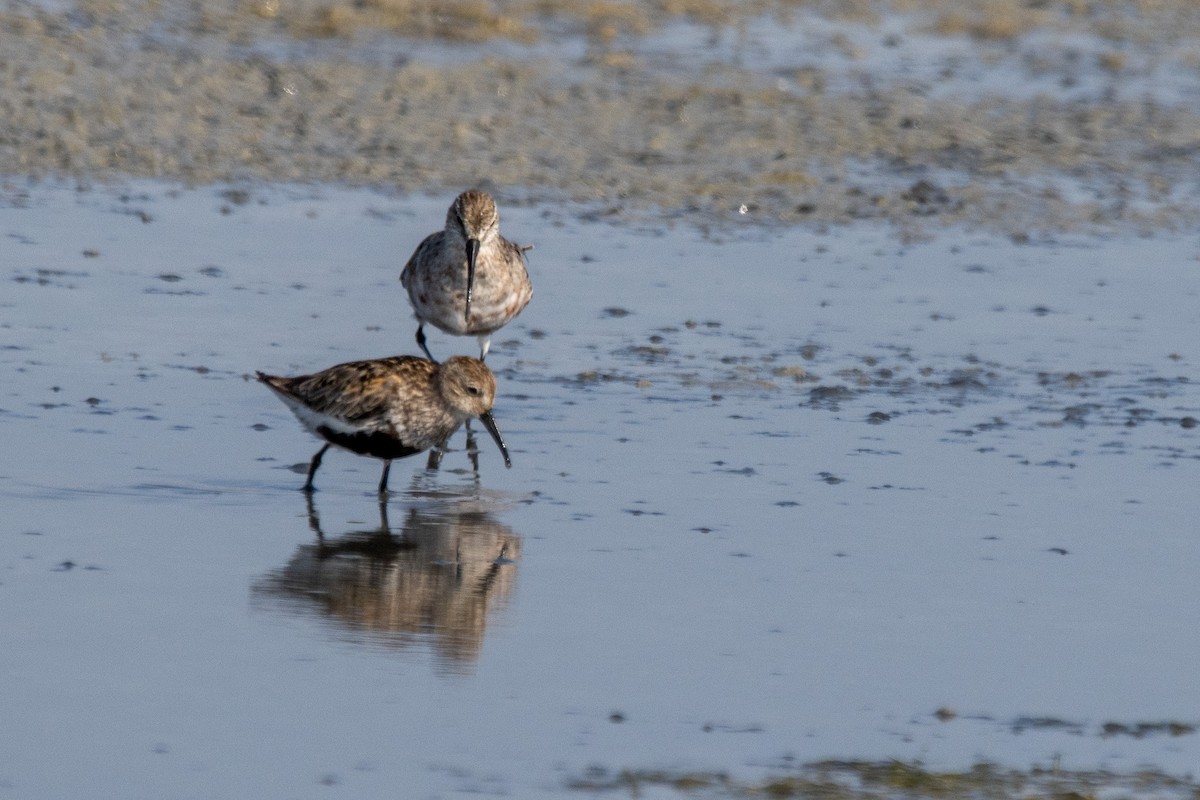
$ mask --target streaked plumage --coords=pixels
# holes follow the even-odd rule
[[[485,358],[490,346],[491,334],[516,317],[529,302],[532,292],[523,249],[500,235],[498,210],[492,197],[483,191],[469,190],[459,195],[448,210],[444,230],[430,235],[422,241],[402,271],[400,279],[408,294],[419,324],[416,336],[418,344],[430,359],[423,328],[428,323],[452,335],[477,337],[481,350],[480,359]]]
[[[272,389],[306,427],[327,442],[312,458],[304,490],[313,491],[313,477],[326,450],[333,444],[358,454],[385,460],[379,491],[386,492],[391,461],[441,446],[459,426],[474,416],[479,418],[494,438],[507,466],[511,466],[507,450],[491,414],[496,388],[495,377],[482,361],[464,356],[451,357],[442,365],[414,356],[398,356],[345,363],[308,376],[280,377],[257,372],[258,379]]]

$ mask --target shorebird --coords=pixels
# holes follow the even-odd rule
[[[283,377],[257,372],[257,378],[275,392],[307,429],[327,442],[312,458],[303,490],[314,491],[313,479],[326,451],[334,444],[354,453],[383,459],[384,467],[379,486],[380,495],[386,493],[391,461],[436,447],[440,449],[457,428],[472,417],[479,417],[497,444],[507,467],[511,467],[508,451],[491,414],[497,385],[493,374],[481,360],[457,355],[440,364],[414,356],[396,356],[378,359],[344,363],[311,375]]]
[[[416,335],[417,342],[429,359],[434,360],[426,344],[424,325],[428,323],[452,335],[478,337],[481,361],[489,352],[491,335],[518,315],[528,303],[533,293],[527,271],[523,248],[500,236],[498,211],[492,196],[480,190],[468,190],[458,196],[448,210],[444,230],[431,234],[422,241],[403,269],[400,280],[408,295],[419,323]]]

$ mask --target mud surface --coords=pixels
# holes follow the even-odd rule
[[[1190,2],[604,2],[87,2],[4,3],[0,16],[0,599],[0,673],[12,690],[0,704],[0,797],[329,796],[622,796],[1194,796],[1197,738],[1194,494],[1200,462],[1196,221],[1200,218],[1200,19]],[[489,363],[501,381],[496,409],[515,467],[461,434],[436,473],[417,458],[395,463],[388,502],[376,502],[377,462],[331,451],[315,498],[297,492],[316,443],[250,375],[310,371],[345,360],[415,351],[414,326],[396,276],[419,240],[441,225],[450,198],[472,184],[497,193],[506,236],[532,249],[533,302],[495,338]],[[471,352],[475,343],[433,333],[433,353]]]
[[[392,190],[453,192],[478,183],[530,201],[575,200],[617,220],[648,216],[710,226],[744,215],[761,222],[886,219],[915,234],[947,222],[965,222],[1024,239],[1071,230],[1152,230],[1195,226],[1200,208],[1200,67],[1195,56],[1200,25],[1189,2],[1022,3],[999,0],[964,9],[946,2],[564,3],[262,2],[202,4],[94,0],[78,3],[8,4],[0,21],[0,167],[6,174],[108,181],[133,176],[203,183],[250,180],[355,184]]]

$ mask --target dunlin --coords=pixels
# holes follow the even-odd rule
[[[474,416],[479,418],[497,443],[507,467],[511,466],[508,452],[491,414],[496,388],[495,376],[480,360],[463,356],[452,357],[442,365],[414,356],[399,356],[341,364],[311,375],[280,377],[257,372],[258,379],[272,389],[306,427],[327,442],[311,459],[304,491],[313,491],[313,477],[330,445],[385,461],[378,492],[386,493],[391,461],[442,445],[459,426]]]
[[[526,267],[523,248],[500,236],[498,210],[492,197],[484,191],[470,190],[459,195],[447,212],[445,229],[430,235],[422,241],[402,271],[400,279],[407,292],[419,323],[415,339],[427,356],[434,360],[426,344],[424,325],[428,323],[452,335],[477,337],[481,348],[480,359],[484,359],[490,347],[491,335],[518,315],[529,302],[533,292]]]

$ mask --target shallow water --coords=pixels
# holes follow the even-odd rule
[[[1200,638],[1194,587],[1198,405],[1190,378],[1199,322],[1193,238],[1069,239],[1034,246],[952,231],[926,243],[901,245],[887,228],[632,230],[577,216],[577,208],[500,205],[506,236],[529,244],[535,300],[495,341],[488,361],[501,380],[496,416],[514,457],[511,471],[481,434],[476,473],[459,434],[439,473],[428,473],[421,457],[395,463],[385,522],[374,498],[379,463],[331,451],[310,507],[298,486],[317,444],[249,374],[315,370],[343,360],[415,351],[415,327],[396,276],[419,238],[440,226],[449,200],[310,187],[177,190],[148,182],[121,190],[7,189],[0,215],[0,435],[6,446],[0,465],[0,624],[4,733],[0,737],[0,797],[316,796],[339,788],[350,794],[557,796],[589,767],[715,769],[750,777],[825,758],[916,759],[940,769],[977,762],[1130,771],[1146,764],[1179,775],[1200,764],[1193,662]],[[434,355],[473,351],[475,342],[432,333]]]

